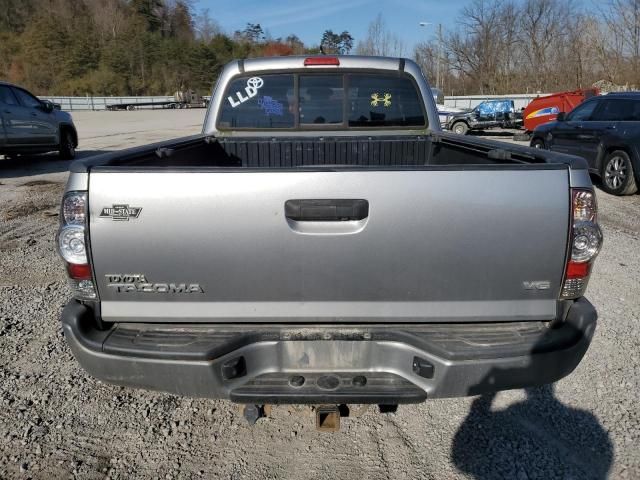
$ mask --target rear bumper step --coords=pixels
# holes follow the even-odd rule
[[[339,372],[334,374],[310,373],[304,375],[280,373],[269,373],[258,376],[230,392],[230,399],[236,403],[273,404],[343,404],[347,403],[358,404],[394,404],[417,403],[426,400],[427,395],[425,391],[409,381],[393,373],[375,372]],[[296,383],[303,378],[302,386]]]
[[[97,330],[93,310],[72,300],[63,311],[62,319],[65,336],[76,358],[91,375],[107,382],[198,397],[225,398],[242,403],[416,403],[429,398],[462,396],[550,383],[566,376],[577,366],[589,346],[596,325],[597,313],[584,297],[573,304],[565,322],[552,330],[542,322],[518,322],[482,324],[376,325],[329,325],[318,327],[270,325],[116,324],[106,331]]]

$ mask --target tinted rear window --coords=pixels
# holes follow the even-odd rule
[[[217,127],[223,129],[293,129],[336,128],[425,127],[427,123],[422,100],[413,81],[409,77],[396,74],[317,73],[313,74],[273,74],[238,77],[231,82],[225,94]]]
[[[343,124],[343,108],[344,100],[343,75],[310,75],[308,76],[300,76],[299,99],[300,124]]]
[[[224,98],[218,127],[225,128],[292,128],[294,124],[293,106],[294,94],[294,75],[263,75],[261,76],[246,76],[240,77],[231,82]]]
[[[391,127],[422,126],[426,123],[420,98],[413,83],[409,78],[372,75],[349,75],[349,126],[366,127]]]

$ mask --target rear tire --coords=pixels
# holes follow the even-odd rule
[[[627,153],[621,150],[617,150],[608,154],[601,166],[601,171],[602,189],[606,192],[617,196],[635,194],[638,190],[631,161]]]
[[[457,134],[464,135],[466,135],[469,129],[468,125],[464,122],[455,122],[452,127],[452,131]]]
[[[539,138],[537,138],[532,141],[530,146],[533,148],[540,149],[545,149],[545,145],[543,140]]]
[[[72,133],[69,129],[64,129],[61,133],[61,142],[59,150],[59,157],[64,160],[70,160],[75,158],[75,146],[74,137]]]

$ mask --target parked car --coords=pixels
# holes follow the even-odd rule
[[[531,146],[580,156],[587,160],[590,171],[601,177],[603,190],[614,195],[626,195],[636,193],[640,184],[640,92],[626,92],[593,97],[586,100],[567,114],[560,112],[556,121],[536,127],[531,140]]]
[[[597,312],[583,296],[602,238],[596,219],[595,197],[584,159],[441,131],[432,94],[417,64],[408,59],[347,56],[318,56],[233,60],[221,73],[200,135],[110,153],[73,163],[64,198],[57,241],[75,296],[61,313],[64,335],[78,361],[91,375],[108,382],[201,397],[226,398],[245,405],[246,418],[255,420],[260,405],[278,403],[334,405],[351,403],[391,405],[420,402],[428,398],[465,396],[553,382],[571,373],[586,352],[596,326]]]
[[[56,105],[46,100],[40,100],[23,88],[4,82],[0,82],[0,154],[7,156],[19,154],[34,154],[58,151],[61,159],[73,159],[78,142],[77,132],[70,114],[59,110]]]
[[[451,115],[447,120],[447,128],[457,134],[465,134],[472,130],[483,130],[493,128],[518,128],[522,123],[522,113],[515,110],[514,100],[500,100],[488,100],[481,103],[471,110],[461,113]]]

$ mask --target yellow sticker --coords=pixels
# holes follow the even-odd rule
[[[391,100],[393,96],[389,93],[385,93],[381,97],[379,93],[373,93],[371,96],[371,106],[376,107],[377,107],[381,104],[385,107],[390,107],[392,104]]]

